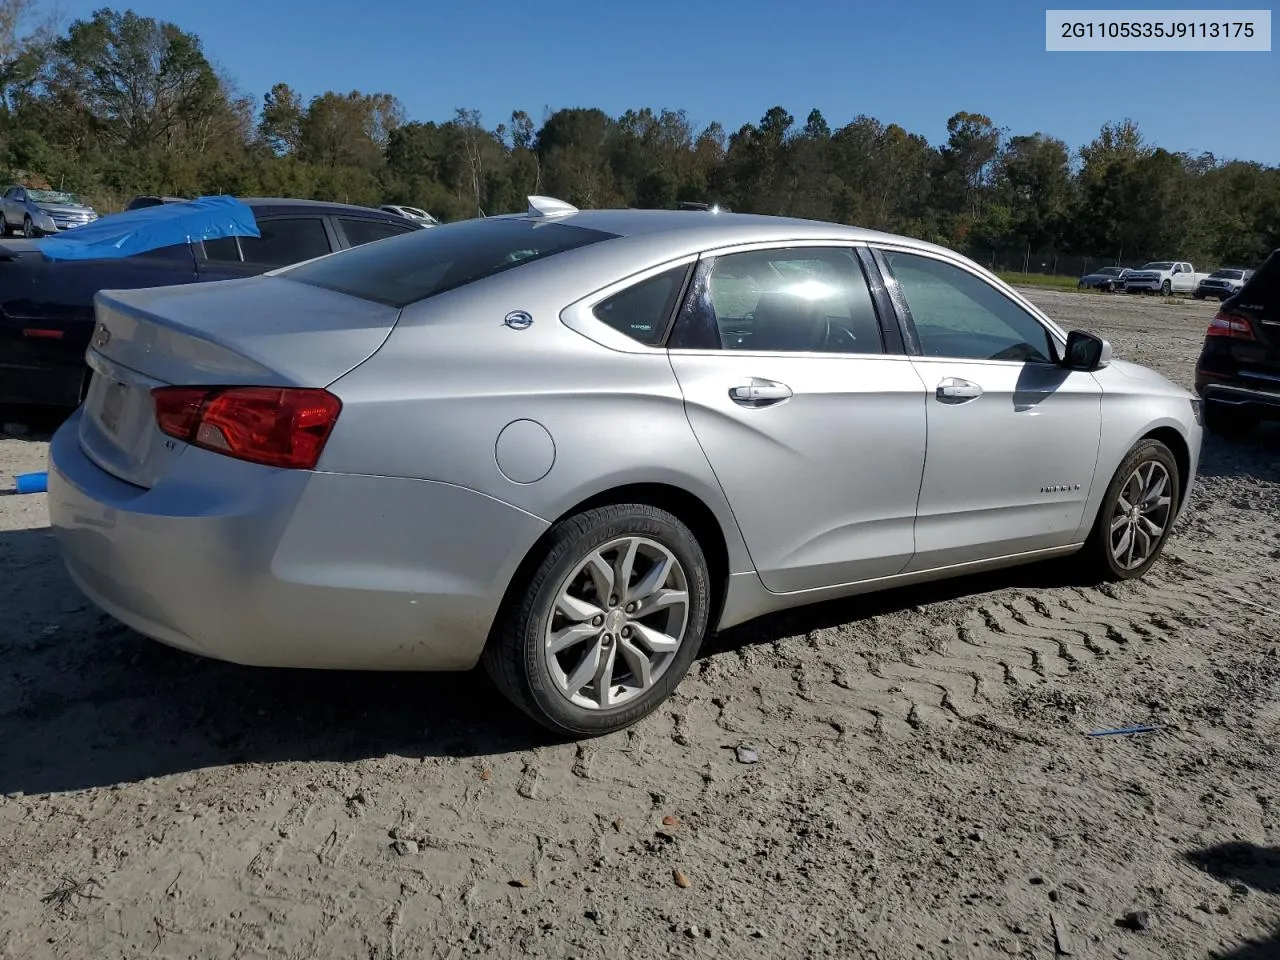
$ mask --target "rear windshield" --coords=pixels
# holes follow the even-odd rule
[[[566,224],[518,219],[492,218],[469,220],[392,237],[289,268],[280,273],[286,278],[399,308],[548,256],[615,237],[610,233]]]

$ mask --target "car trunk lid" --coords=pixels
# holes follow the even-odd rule
[[[276,277],[265,276],[214,283],[122,291],[101,291],[95,298],[96,326],[86,357],[93,374],[84,403],[79,434],[82,448],[99,466],[121,479],[145,488],[154,485],[187,446],[159,431],[150,390],[165,385],[222,386],[325,387],[376,353],[395,325],[398,309]]]

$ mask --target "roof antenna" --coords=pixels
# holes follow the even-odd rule
[[[554,198],[542,196],[528,196],[528,216],[540,218],[567,216],[579,212],[577,208],[566,202]]]

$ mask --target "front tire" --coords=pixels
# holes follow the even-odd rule
[[[1161,285],[1160,290],[1161,295],[1167,297],[1171,295],[1171,284],[1169,280],[1165,280]]]
[[[1084,559],[1093,572],[1107,580],[1115,581],[1137,579],[1144,575],[1158,559],[1167,541],[1180,501],[1180,479],[1175,458],[1167,446],[1155,439],[1145,439],[1136,444],[1119,466],[1105,493],[1094,527],[1084,552]]]
[[[633,725],[664,702],[694,662],[708,627],[712,584],[705,555],[690,529],[671,513],[642,503],[599,507],[568,518],[552,528],[532,564],[525,564],[523,581],[512,584],[482,658],[486,670],[500,691],[531,718],[559,735],[577,738],[603,735]]]
[[[34,224],[30,216],[26,216],[24,219],[22,229],[22,236],[26,238],[34,238],[36,234]]]

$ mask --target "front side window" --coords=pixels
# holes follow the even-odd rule
[[[703,261],[688,296],[670,346],[674,348],[782,352],[880,354],[884,349],[874,304],[861,267],[852,248],[791,248],[730,254]]]
[[[601,322],[643,344],[656,345],[663,337],[688,273],[688,264],[663,272],[633,285],[602,301],[593,308],[593,315]]]
[[[1048,332],[1033,316],[982,279],[956,266],[930,257],[900,252],[882,251],[910,312],[922,354],[926,356],[978,360],[1051,363],[1054,353]]]
[[[562,252],[613,238],[615,234],[565,223],[536,221],[519,218],[472,219],[433,229],[415,229],[402,236],[349,249],[324,260],[297,266],[282,274],[290,279],[400,308],[435,295]]]
[[[240,245],[246,262],[275,266],[282,266],[299,263],[332,252],[322,219],[316,217],[269,219],[258,221],[260,238],[240,237]]]

